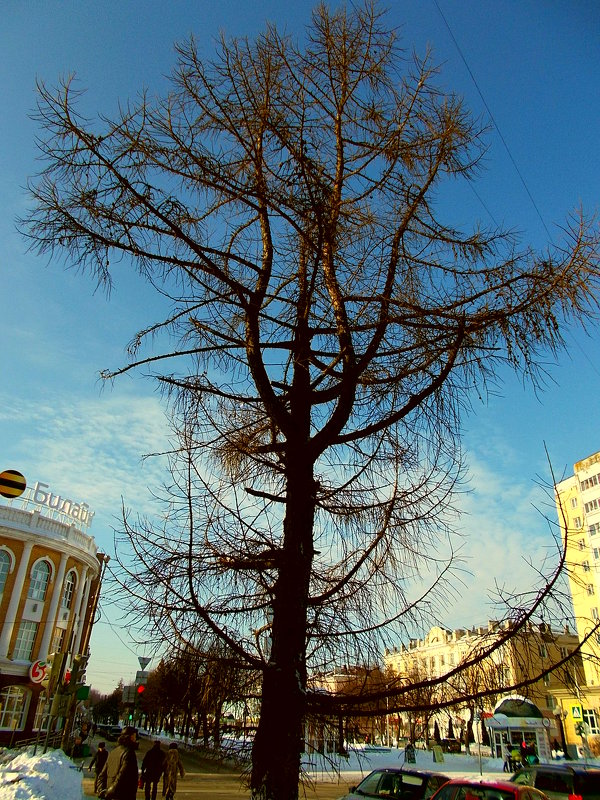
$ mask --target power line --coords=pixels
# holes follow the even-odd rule
[[[549,238],[553,239],[537,205],[513,156],[503,135],[485,98],[469,65],[450,27],[448,22],[439,5],[438,0],[433,0],[436,7],[461,58],[468,72],[490,118],[496,130],[512,164],[539,218],[541,223]]]

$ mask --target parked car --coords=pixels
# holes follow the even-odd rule
[[[440,788],[431,800],[548,800],[547,796],[542,792],[532,787],[512,782],[508,780],[502,781],[484,781],[480,779],[467,780],[463,779],[453,779]]]
[[[517,770],[510,780],[517,784],[534,787],[542,791],[552,800],[567,800],[570,795],[576,795],[585,800],[600,800],[600,767],[596,767],[572,763],[561,763],[559,764],[540,764],[523,766]]]
[[[102,737],[110,741],[116,741],[121,734],[122,730],[120,726],[116,725],[111,725],[101,724],[97,726],[97,732],[98,736]]]
[[[396,768],[375,769],[356,786],[351,787],[348,793],[338,800],[358,800],[365,797],[375,797],[398,798],[402,800],[429,800],[439,787],[449,780],[449,776],[436,772],[402,767]]]
[[[461,753],[461,743],[459,739],[453,738],[445,738],[441,740],[440,744],[443,751],[449,753]]]

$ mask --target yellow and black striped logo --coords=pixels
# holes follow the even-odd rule
[[[26,479],[21,473],[15,470],[7,470],[0,473],[0,493],[3,497],[12,498],[20,496],[24,491],[26,487]]]

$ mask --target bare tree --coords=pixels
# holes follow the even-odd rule
[[[307,671],[337,662],[370,664],[413,615],[435,610],[452,557],[453,491],[461,478],[460,421],[475,388],[482,394],[504,364],[537,384],[541,354],[556,353],[563,345],[563,322],[588,322],[597,309],[598,271],[597,238],[581,215],[569,220],[559,241],[540,254],[520,244],[510,231],[446,223],[435,195],[443,181],[475,178],[484,145],[480,129],[457,97],[440,92],[430,60],[407,59],[377,6],[367,4],[334,13],[319,5],[300,44],[269,26],[255,41],[222,39],[212,62],[201,57],[193,39],[179,46],[171,93],[163,100],[138,99],[112,119],[85,120],[70,80],[54,91],[41,84],[39,112],[46,168],[32,188],[36,206],[24,225],[40,253],[65,252],[75,266],[91,271],[100,284],[110,285],[113,267],[138,269],[171,303],[170,313],[142,330],[130,346],[130,362],[105,377],[142,367],[170,392],[179,442],[174,451],[165,530],[125,519],[134,558],[127,580],[137,614],[151,602],[157,625],[170,636],[193,642],[201,628],[219,636],[246,667],[263,671],[260,722],[253,747],[252,797],[283,800],[297,797],[303,718],[307,711],[335,701],[307,692]],[[548,594],[546,588],[511,615],[519,625]],[[433,588],[418,605],[411,587],[420,574]]]

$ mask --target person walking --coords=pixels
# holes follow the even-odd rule
[[[166,800],[173,800],[177,787],[177,780],[178,774],[183,778],[186,774],[178,751],[178,747],[177,743],[173,742],[169,745],[169,749],[166,754],[164,763],[163,784],[163,789],[162,793]]]
[[[139,745],[137,738],[137,730],[132,727],[126,727],[117,740],[117,746],[109,755],[104,770],[106,774],[106,788],[100,793],[100,797],[109,800],[135,800],[139,779],[136,751]]]
[[[108,752],[104,741],[100,741],[98,745],[96,752],[90,762],[88,768],[91,772],[93,766],[95,769],[95,773],[94,792],[97,796],[102,790],[106,788],[106,772],[103,771],[108,758]]]
[[[158,782],[163,773],[164,764],[166,755],[161,748],[161,743],[157,740],[153,745],[146,753],[143,759],[141,769],[141,777],[145,791],[145,800],[156,800],[157,792]]]
[[[511,753],[507,742],[503,741],[501,745],[501,753],[503,761],[503,772],[511,772]]]

